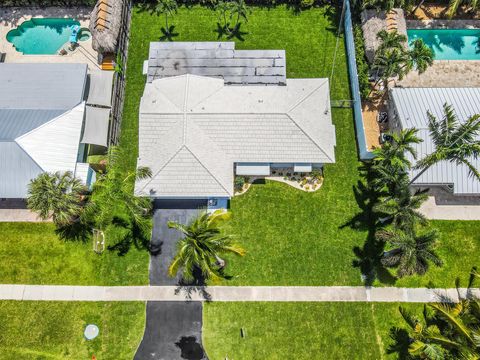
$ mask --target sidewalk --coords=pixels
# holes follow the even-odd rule
[[[94,286],[23,285],[0,285],[0,300],[71,301],[181,301],[189,300],[196,301],[217,301],[221,302],[240,301],[295,302],[419,302],[427,302],[458,301],[457,289],[398,288],[392,287],[379,288],[367,287],[280,287],[273,286],[245,287],[235,287],[223,286],[201,287],[151,286],[114,286],[110,287]],[[473,294],[480,297],[480,289],[474,289]],[[461,289],[462,295],[465,294],[466,289]]]

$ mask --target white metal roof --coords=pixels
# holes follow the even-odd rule
[[[444,117],[443,105],[446,103],[452,106],[458,118],[462,122],[471,116],[480,113],[480,88],[392,88],[391,94],[402,128],[419,128],[419,135],[424,141],[416,146],[419,160],[435,150],[429,134],[427,112],[430,111],[438,120]],[[469,170],[465,165],[448,162],[440,162],[427,170],[416,180],[415,184],[433,185],[437,184],[441,185],[454,184],[454,194],[480,194],[480,182],[469,174]],[[469,159],[476,168],[480,170],[480,159]],[[410,174],[413,178],[419,171],[414,169]]]
[[[84,116],[85,103],[83,99],[87,75],[87,66],[83,64],[8,64],[0,64],[0,140],[1,149],[0,166],[0,197],[13,198],[24,198],[27,194],[27,184],[40,173],[46,171],[71,171],[75,173],[80,137]]]
[[[225,86],[223,79],[188,75],[159,79],[147,84],[140,104],[139,147],[138,165],[151,167],[153,178],[136,183],[136,193],[141,195],[162,196],[231,196],[233,191],[234,162],[279,162],[334,163],[335,130],[331,120],[328,79],[288,79],[286,86],[261,87],[257,86]]]

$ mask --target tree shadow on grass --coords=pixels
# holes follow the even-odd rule
[[[159,39],[161,41],[166,41],[173,42],[175,37],[179,37],[179,33],[175,32],[175,25],[170,25],[168,29],[165,29],[163,26],[161,29],[162,34]]]
[[[346,223],[340,226],[341,229],[348,227],[358,231],[367,232],[367,237],[362,247],[356,246],[352,249],[356,258],[351,265],[360,269],[362,278],[366,286],[371,286],[376,279],[383,283],[391,285],[395,283],[396,279],[386,267],[381,262],[385,247],[385,243],[377,239],[375,235],[377,231],[382,225],[379,221],[379,216],[374,210],[374,206],[378,201],[378,193],[372,189],[371,182],[371,173],[369,164],[364,164],[359,168],[360,173],[364,175],[365,183],[359,180],[356,186],[351,187],[356,201],[361,211]]]
[[[248,32],[242,31],[241,28],[242,23],[237,24],[232,28],[231,29],[229,24],[223,26],[219,23],[217,21],[217,28],[213,31],[218,34],[217,35],[217,40],[221,40],[224,36],[228,40],[230,40],[234,38],[242,42],[245,41],[244,35],[248,35]]]
[[[107,247],[108,251],[115,251],[120,256],[125,256],[133,246],[138,250],[145,250],[149,252],[155,251],[153,252],[159,251],[158,247],[153,247],[149,238],[149,235],[147,235],[145,229],[135,222],[131,222],[119,217],[114,217],[112,221],[113,226],[109,230],[109,236],[117,240],[114,244]]]
[[[412,342],[407,331],[404,329],[396,327],[392,327],[390,330],[390,337],[393,341],[393,343],[389,345],[388,349],[386,351],[387,354],[397,354],[399,360],[405,360],[412,359],[408,351],[409,347]]]

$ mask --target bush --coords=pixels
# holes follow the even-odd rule
[[[0,0],[0,6],[7,7],[13,7],[38,6],[42,7],[51,6],[80,6],[84,5],[89,6],[93,6],[96,4],[96,0]]]
[[[360,89],[360,94],[362,99],[367,99],[370,93],[371,89],[369,78],[369,71],[370,71],[368,62],[366,58],[364,44],[363,33],[361,27],[358,25],[354,25],[354,34],[355,48],[358,77]]]
[[[245,184],[245,178],[242,176],[236,176],[235,179],[234,183],[234,187],[237,192],[242,191]]]

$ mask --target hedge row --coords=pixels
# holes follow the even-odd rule
[[[0,7],[5,7],[16,6],[20,7],[33,6],[38,6],[42,7],[49,6],[69,6],[67,7],[76,6],[85,6],[83,5],[92,6],[96,4],[96,0],[0,0]]]
[[[365,51],[363,35],[362,30],[360,25],[356,24],[354,27],[354,33],[355,51],[357,67],[358,77],[360,89],[360,94],[362,99],[367,99],[371,91],[371,88],[369,80],[369,66],[368,62],[366,58]]]

